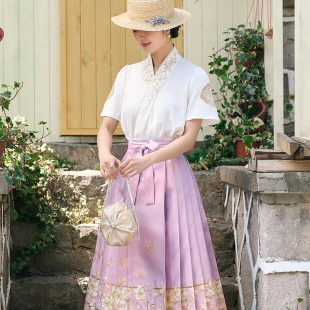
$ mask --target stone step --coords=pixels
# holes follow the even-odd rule
[[[11,286],[9,306],[9,310],[79,310],[83,310],[86,296],[86,293],[89,276],[89,272],[87,273],[67,274],[56,276],[36,276],[17,279],[12,279]]]
[[[225,192],[224,183],[221,182],[219,173],[214,171],[195,171],[194,173],[198,186],[204,207],[207,218],[208,217],[224,218],[226,210],[224,208]],[[89,216],[93,218],[98,217],[97,206],[97,202],[99,198],[103,202],[107,186],[106,180],[102,177],[100,171],[93,170],[73,171],[63,171],[59,170],[59,174],[65,176],[78,188],[79,188],[86,197],[90,210]],[[69,193],[73,190],[63,183],[63,181],[59,181],[58,183],[53,185],[54,198],[62,204],[65,193]],[[69,205],[74,206],[76,205],[77,199],[72,195],[70,195],[65,198]]]
[[[49,245],[41,255],[34,255],[30,257],[28,270],[32,273],[39,271],[43,274],[68,272],[75,271],[88,271],[90,270],[96,244],[98,228],[98,223],[82,224],[72,227],[68,224],[60,224],[57,224],[58,231],[57,236],[57,244]],[[223,276],[227,276],[234,277],[234,243],[233,234],[231,226],[218,219],[208,219],[209,228],[218,265],[219,271]],[[11,233],[13,245],[13,250],[11,256],[14,261],[19,250],[23,249],[28,242],[33,242],[33,237],[35,233],[39,232],[39,228],[36,224],[28,223],[19,223],[12,220],[11,229]]]
[[[32,255],[29,261],[28,268],[29,272],[34,273],[39,271],[43,274],[68,272],[75,271],[88,271],[90,270],[96,244],[98,224],[91,223],[87,224],[81,224],[73,227],[69,224],[58,223],[57,225],[57,244],[51,244],[46,248],[44,252],[39,255]],[[13,250],[11,256],[14,261],[19,250],[23,249],[27,243],[34,241],[33,235],[39,232],[39,228],[36,224],[30,223],[19,223],[15,221],[12,221],[11,226],[11,233],[13,246]]]
[[[94,166],[99,163],[98,154],[98,149],[97,144],[64,143],[50,142],[45,143],[59,153],[63,158],[67,157],[69,160],[76,161],[78,170],[90,169],[94,169]],[[111,153],[116,157],[121,160],[125,154],[128,148],[128,142],[120,142],[118,143],[113,143],[111,149]],[[183,154],[192,154],[194,150],[200,151],[200,146],[203,146],[203,141],[196,141],[194,148]]]
[[[72,274],[66,274],[55,276],[36,276],[17,279],[12,279],[11,288],[9,308],[11,310],[56,310],[83,310],[85,300],[88,281],[89,277],[89,273],[74,273]],[[221,278],[222,285],[226,303],[228,310],[237,310],[238,294],[237,284],[233,278]]]

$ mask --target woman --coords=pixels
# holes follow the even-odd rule
[[[106,204],[108,205],[121,199],[130,207],[130,203],[125,176],[129,178],[139,226],[140,240],[135,237],[128,246],[109,246],[99,231],[86,297],[84,309],[226,309],[221,283],[215,258],[207,221],[198,187],[192,169],[183,153],[192,149],[201,126],[212,125],[219,122],[217,111],[213,100],[208,76],[204,70],[181,57],[170,39],[178,36],[179,26],[189,19],[190,15],[187,11],[173,8],[173,0],[128,0],[127,4],[128,12],[112,17],[112,21],[120,26],[132,29],[134,37],[148,57],[144,61],[123,67],[119,72],[101,114],[104,118],[98,134],[98,144],[101,174],[104,178],[113,180]],[[111,154],[112,137],[119,120],[128,142],[128,150],[121,161]]]

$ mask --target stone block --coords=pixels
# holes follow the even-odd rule
[[[310,204],[275,205],[269,205],[265,203],[261,203],[259,206],[259,225],[260,247],[260,254],[261,258],[268,262],[287,260],[310,260]]]
[[[237,310],[238,308],[238,299],[239,295],[238,290],[238,286],[236,280],[232,278],[221,277],[221,282],[226,305],[227,306],[227,310]]]
[[[279,194],[283,193],[290,194],[305,194],[309,195],[310,191],[310,172],[290,172],[274,173],[276,172],[268,173],[259,173],[249,170],[243,166],[221,166],[219,170],[221,179],[224,182],[241,188],[246,190],[263,194]]]
[[[237,219],[236,225],[237,233],[237,245],[238,253],[240,254],[241,249],[241,245],[244,233],[244,209],[243,196],[241,193],[240,197],[239,204],[238,206],[236,219]],[[237,203],[237,199],[235,199],[235,203]]]
[[[241,256],[240,277],[241,275],[241,284],[243,296],[243,301],[245,309],[246,310],[251,310],[253,300],[254,296],[252,278],[252,267],[249,259],[249,255],[246,243],[245,241],[242,251]]]
[[[0,171],[0,195],[5,195],[9,193],[12,189],[12,188],[11,184],[10,186],[7,185],[5,180],[4,177],[4,176],[8,176],[8,173],[5,171]]]
[[[34,310],[32,309],[41,310],[83,310],[86,296],[89,272],[88,273],[74,274],[58,276],[38,276],[16,279],[12,279],[9,306],[9,310]]]
[[[258,256],[258,214],[257,197],[253,197],[252,207],[251,208],[249,221],[248,226],[248,230],[250,242],[250,244],[252,256],[253,266],[257,260]]]
[[[268,309],[277,310],[281,310],[286,309],[293,310],[297,309],[297,299],[301,297],[304,301],[298,305],[298,310],[309,310],[309,276],[308,272],[289,272],[265,274],[260,270],[258,275],[257,292],[257,310],[264,310]]]
[[[223,220],[208,219],[208,225],[215,254],[217,265],[220,273],[225,273],[234,276],[234,275],[230,269],[234,264],[235,257],[234,242],[233,230],[231,225],[222,221]]]
[[[221,182],[219,173],[212,172],[206,171],[195,171],[194,173],[197,183],[202,200],[205,212],[207,217],[213,217],[220,218],[218,217],[224,218],[224,212],[225,190],[225,185]]]
[[[68,224],[57,224],[57,244],[49,244],[45,251],[39,255],[35,256],[35,255],[30,256],[28,268],[34,272],[39,271],[43,274],[47,274],[51,273],[55,274],[73,270],[86,271],[90,270],[96,244],[98,227],[98,224],[82,224],[78,225],[73,228]],[[13,243],[12,260],[13,262],[18,255],[19,251],[24,248],[27,243],[33,242],[35,233],[39,232],[39,228],[36,224],[28,223],[20,223],[13,221],[11,228],[11,234]]]
[[[295,15],[294,8],[295,7],[290,8],[291,7],[287,8],[283,8],[283,17],[293,17]],[[288,0],[293,3],[293,7],[294,5],[294,0]]]
[[[59,174],[68,178],[68,181],[72,181],[75,187],[80,189],[82,192],[82,194],[86,196],[87,204],[89,208],[89,217],[98,217],[97,203],[100,199],[102,204],[104,199],[108,183],[104,183],[107,181],[101,175],[100,171],[92,170],[84,170],[82,171],[59,171]],[[78,197],[75,195],[71,195],[72,190],[64,180],[60,180],[52,184],[51,184],[54,197],[59,203],[60,205],[64,204],[64,196],[66,193],[65,201],[65,205],[72,207],[76,207],[76,203],[78,202]]]
[[[294,49],[295,45],[293,41],[287,41],[287,38],[294,38],[295,36],[295,24],[294,20],[289,22],[284,22],[283,25],[283,46],[284,44],[283,51],[283,68],[291,70],[295,70],[295,62],[294,64],[295,56]]]

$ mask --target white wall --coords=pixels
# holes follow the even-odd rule
[[[5,83],[13,86],[14,81],[23,82],[23,86],[16,98],[12,101],[8,115],[11,117],[18,115],[24,116],[26,114],[29,126],[28,129],[38,131],[42,129],[42,125],[38,125],[38,121],[47,121],[45,131],[47,126],[53,132],[43,141],[55,141],[64,142],[64,138],[59,137],[59,113],[60,109],[59,72],[59,15],[58,0],[0,0],[0,26],[4,31],[4,38],[0,44],[0,83]]]

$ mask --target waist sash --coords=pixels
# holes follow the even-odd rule
[[[159,149],[172,142],[173,140],[152,139],[154,140],[128,140],[128,148],[127,152],[132,157],[136,157],[143,156]],[[154,174],[153,165],[152,165],[142,172],[144,177],[145,182],[144,186],[145,190],[145,200],[147,205],[156,203],[155,202]],[[130,183],[132,190],[134,205],[136,201],[137,188],[140,180],[141,173],[130,178]]]

